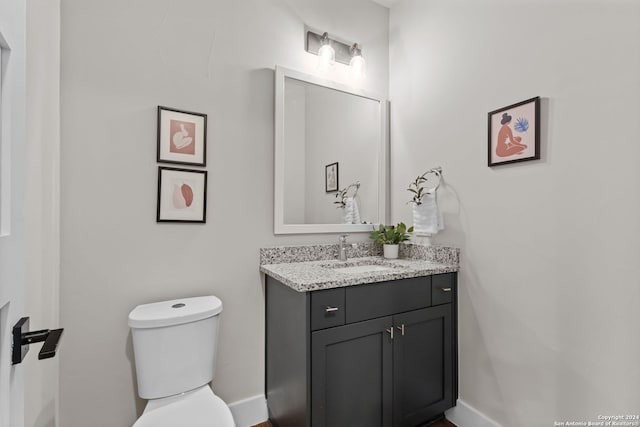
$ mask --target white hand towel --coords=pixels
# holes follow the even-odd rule
[[[355,224],[360,224],[361,222],[358,203],[355,197],[352,198],[353,210],[352,223]]]
[[[345,204],[343,218],[343,223],[348,224],[361,224],[359,209],[357,202],[354,197],[345,197],[344,200]]]
[[[424,234],[435,235],[439,231],[444,229],[443,219],[437,203],[437,196],[435,191],[432,193],[425,194],[422,198],[422,205],[413,205],[414,232],[418,234]]]

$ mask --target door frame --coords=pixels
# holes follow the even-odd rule
[[[0,427],[22,427],[24,423],[24,387],[23,370],[21,366],[11,364],[12,327],[24,314],[26,257],[25,250],[24,204],[26,125],[25,97],[26,73],[26,2],[19,0],[0,0],[0,43],[2,47],[0,118],[0,212],[0,315]]]

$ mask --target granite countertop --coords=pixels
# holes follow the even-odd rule
[[[401,246],[401,259],[386,259],[379,255],[375,255],[376,251],[368,246],[353,248],[354,257],[350,257],[347,261],[339,261],[334,254],[334,245],[321,245],[290,247],[268,248],[261,249],[261,262],[260,271],[299,292],[320,290],[371,283],[453,272],[459,271],[459,250],[455,248],[437,247],[428,247],[410,244]],[[356,272],[344,272],[337,269],[357,266],[373,266],[370,271]],[[375,268],[382,271],[373,271]],[[314,258],[315,253],[319,258]]]
[[[260,266],[260,271],[276,279],[295,290],[301,292],[327,289],[423,276],[458,271],[458,265],[436,263],[431,261],[410,259],[387,259],[380,257],[365,257],[361,258],[354,258],[346,261],[332,260],[299,262],[264,265]],[[337,271],[336,268],[357,266],[361,265],[371,265],[391,267],[383,271],[345,272]]]

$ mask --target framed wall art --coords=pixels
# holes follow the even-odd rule
[[[206,150],[207,118],[206,114],[183,111],[161,106],[158,106],[157,162],[184,164],[195,166],[206,166]]]
[[[338,181],[338,162],[336,162],[325,166],[325,192],[334,192],[338,191],[339,184]]]
[[[540,97],[535,97],[488,113],[488,167],[519,162],[540,159]]]
[[[193,170],[164,167],[158,167],[158,174],[157,222],[185,222],[206,223],[207,170]]]

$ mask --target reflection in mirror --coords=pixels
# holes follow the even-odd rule
[[[303,233],[371,231],[371,224],[383,223],[386,210],[386,106],[383,101],[323,80],[278,67],[276,71],[275,220],[275,233]]]

